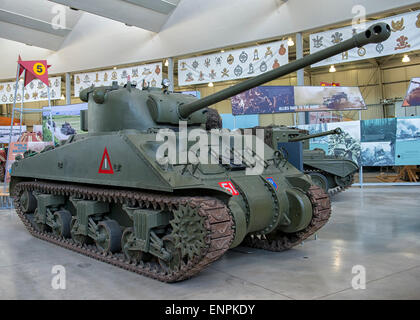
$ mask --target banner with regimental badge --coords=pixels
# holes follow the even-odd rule
[[[382,43],[374,44],[369,44],[360,48],[356,48],[332,57],[315,64],[312,67],[322,66],[347,62],[396,54],[420,49],[420,10],[378,20],[370,21],[365,23],[365,27],[367,28],[376,23],[380,22],[384,22],[389,24],[392,30],[390,38]],[[362,24],[359,24],[309,35],[310,37],[310,53],[312,54],[326,48],[334,45],[351,38],[354,34],[365,30]]]
[[[231,80],[253,77],[284,65],[288,63],[288,48],[287,41],[278,41],[256,46],[223,52],[180,60],[178,62],[178,82],[179,86]]]
[[[80,91],[93,85],[96,87],[101,86],[110,86],[113,81],[117,81],[119,85],[125,85],[128,80],[137,84],[137,88],[141,88],[144,80],[146,85],[152,87],[161,87],[162,81],[162,62],[150,64],[117,69],[86,73],[74,74],[74,95],[79,97]]]
[[[25,88],[24,93],[24,102],[46,101],[48,98],[47,86],[41,80],[35,79],[30,82]],[[14,99],[14,95],[16,86],[15,81],[12,82],[0,83],[0,103],[7,103],[12,104]],[[61,99],[61,77],[50,77],[49,79],[51,100]],[[18,84],[16,101],[21,103],[22,97],[22,90],[23,82],[19,82]]]

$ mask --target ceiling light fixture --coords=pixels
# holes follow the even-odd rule
[[[214,87],[214,86],[213,82],[209,82],[208,85],[208,87]]]
[[[226,51],[222,49],[221,52],[222,53],[224,53]]]
[[[292,38],[290,36],[288,39],[288,43],[287,41],[289,47],[295,46],[293,45],[295,44]]]
[[[330,74],[331,73],[336,72],[336,69],[334,65],[331,65],[329,69]]]
[[[404,63],[407,63],[411,61],[409,56],[406,54],[405,54],[402,59],[403,64]]]
[[[116,68],[118,67],[113,67],[114,70],[118,69]]]

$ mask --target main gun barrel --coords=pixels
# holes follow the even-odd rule
[[[312,134],[300,136],[293,138],[289,139],[289,142],[296,142],[309,139],[320,137],[328,135],[337,134],[342,134],[343,132],[341,128],[337,128],[329,131]]]
[[[352,38],[333,46],[314,53],[275,69],[239,83],[229,88],[227,88],[208,96],[188,104],[179,105],[178,109],[178,113],[181,118],[185,119],[194,112],[224,100],[255,87],[296,71],[303,68],[321,61],[325,59],[347,51],[357,47],[361,47],[370,43],[379,43],[388,39],[391,33],[390,25],[383,23],[378,23],[373,25],[365,31],[354,35]]]

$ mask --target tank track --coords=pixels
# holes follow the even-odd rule
[[[247,236],[242,244],[249,247],[273,251],[282,251],[287,250],[299,244],[313,234],[327,223],[331,214],[331,205],[329,195],[320,187],[312,185],[306,193],[310,200],[313,206],[313,215],[309,225],[304,230],[294,233],[289,234],[287,233],[279,233],[275,235],[275,239],[270,239],[270,237],[265,235],[260,237],[254,236]]]
[[[351,187],[354,182],[354,174],[351,174],[351,183],[347,186],[341,187],[343,186],[339,186],[332,188],[328,189],[328,193],[331,197],[332,196],[341,192],[343,192]],[[317,172],[326,175],[324,174],[328,174],[325,171],[313,169],[308,169],[303,171],[306,174],[313,172]]]
[[[105,189],[66,184],[33,181],[17,183],[16,187],[14,203],[18,215],[30,233],[35,237],[74,251],[103,262],[164,282],[175,282],[187,279],[197,274],[209,264],[221,257],[229,248],[234,238],[235,228],[232,216],[226,205],[218,199],[210,197],[191,196],[185,197],[179,197],[171,195],[156,194],[137,191]],[[166,208],[170,210],[182,205],[198,209],[198,213],[205,218],[205,227],[207,231],[205,238],[206,247],[202,248],[200,254],[196,255],[186,263],[182,260],[180,269],[168,271],[164,269],[156,262],[141,262],[137,264],[131,262],[121,253],[103,253],[98,250],[95,245],[79,245],[73,240],[55,236],[52,232],[41,232],[32,224],[28,214],[23,213],[20,201],[20,197],[25,190],[59,195],[74,196],[88,200],[94,200],[107,202],[124,203],[135,205],[145,208]]]

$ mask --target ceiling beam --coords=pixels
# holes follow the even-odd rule
[[[176,7],[178,3],[172,3],[168,1],[156,0],[122,0],[128,2],[129,2],[142,7],[167,15],[173,11]]]
[[[67,28],[59,29],[54,29],[52,24],[44,21],[16,13],[2,9],[0,9],[0,21],[6,22],[12,24],[18,25],[27,28],[32,29],[46,33],[52,34],[63,38],[67,36],[72,30]]]

